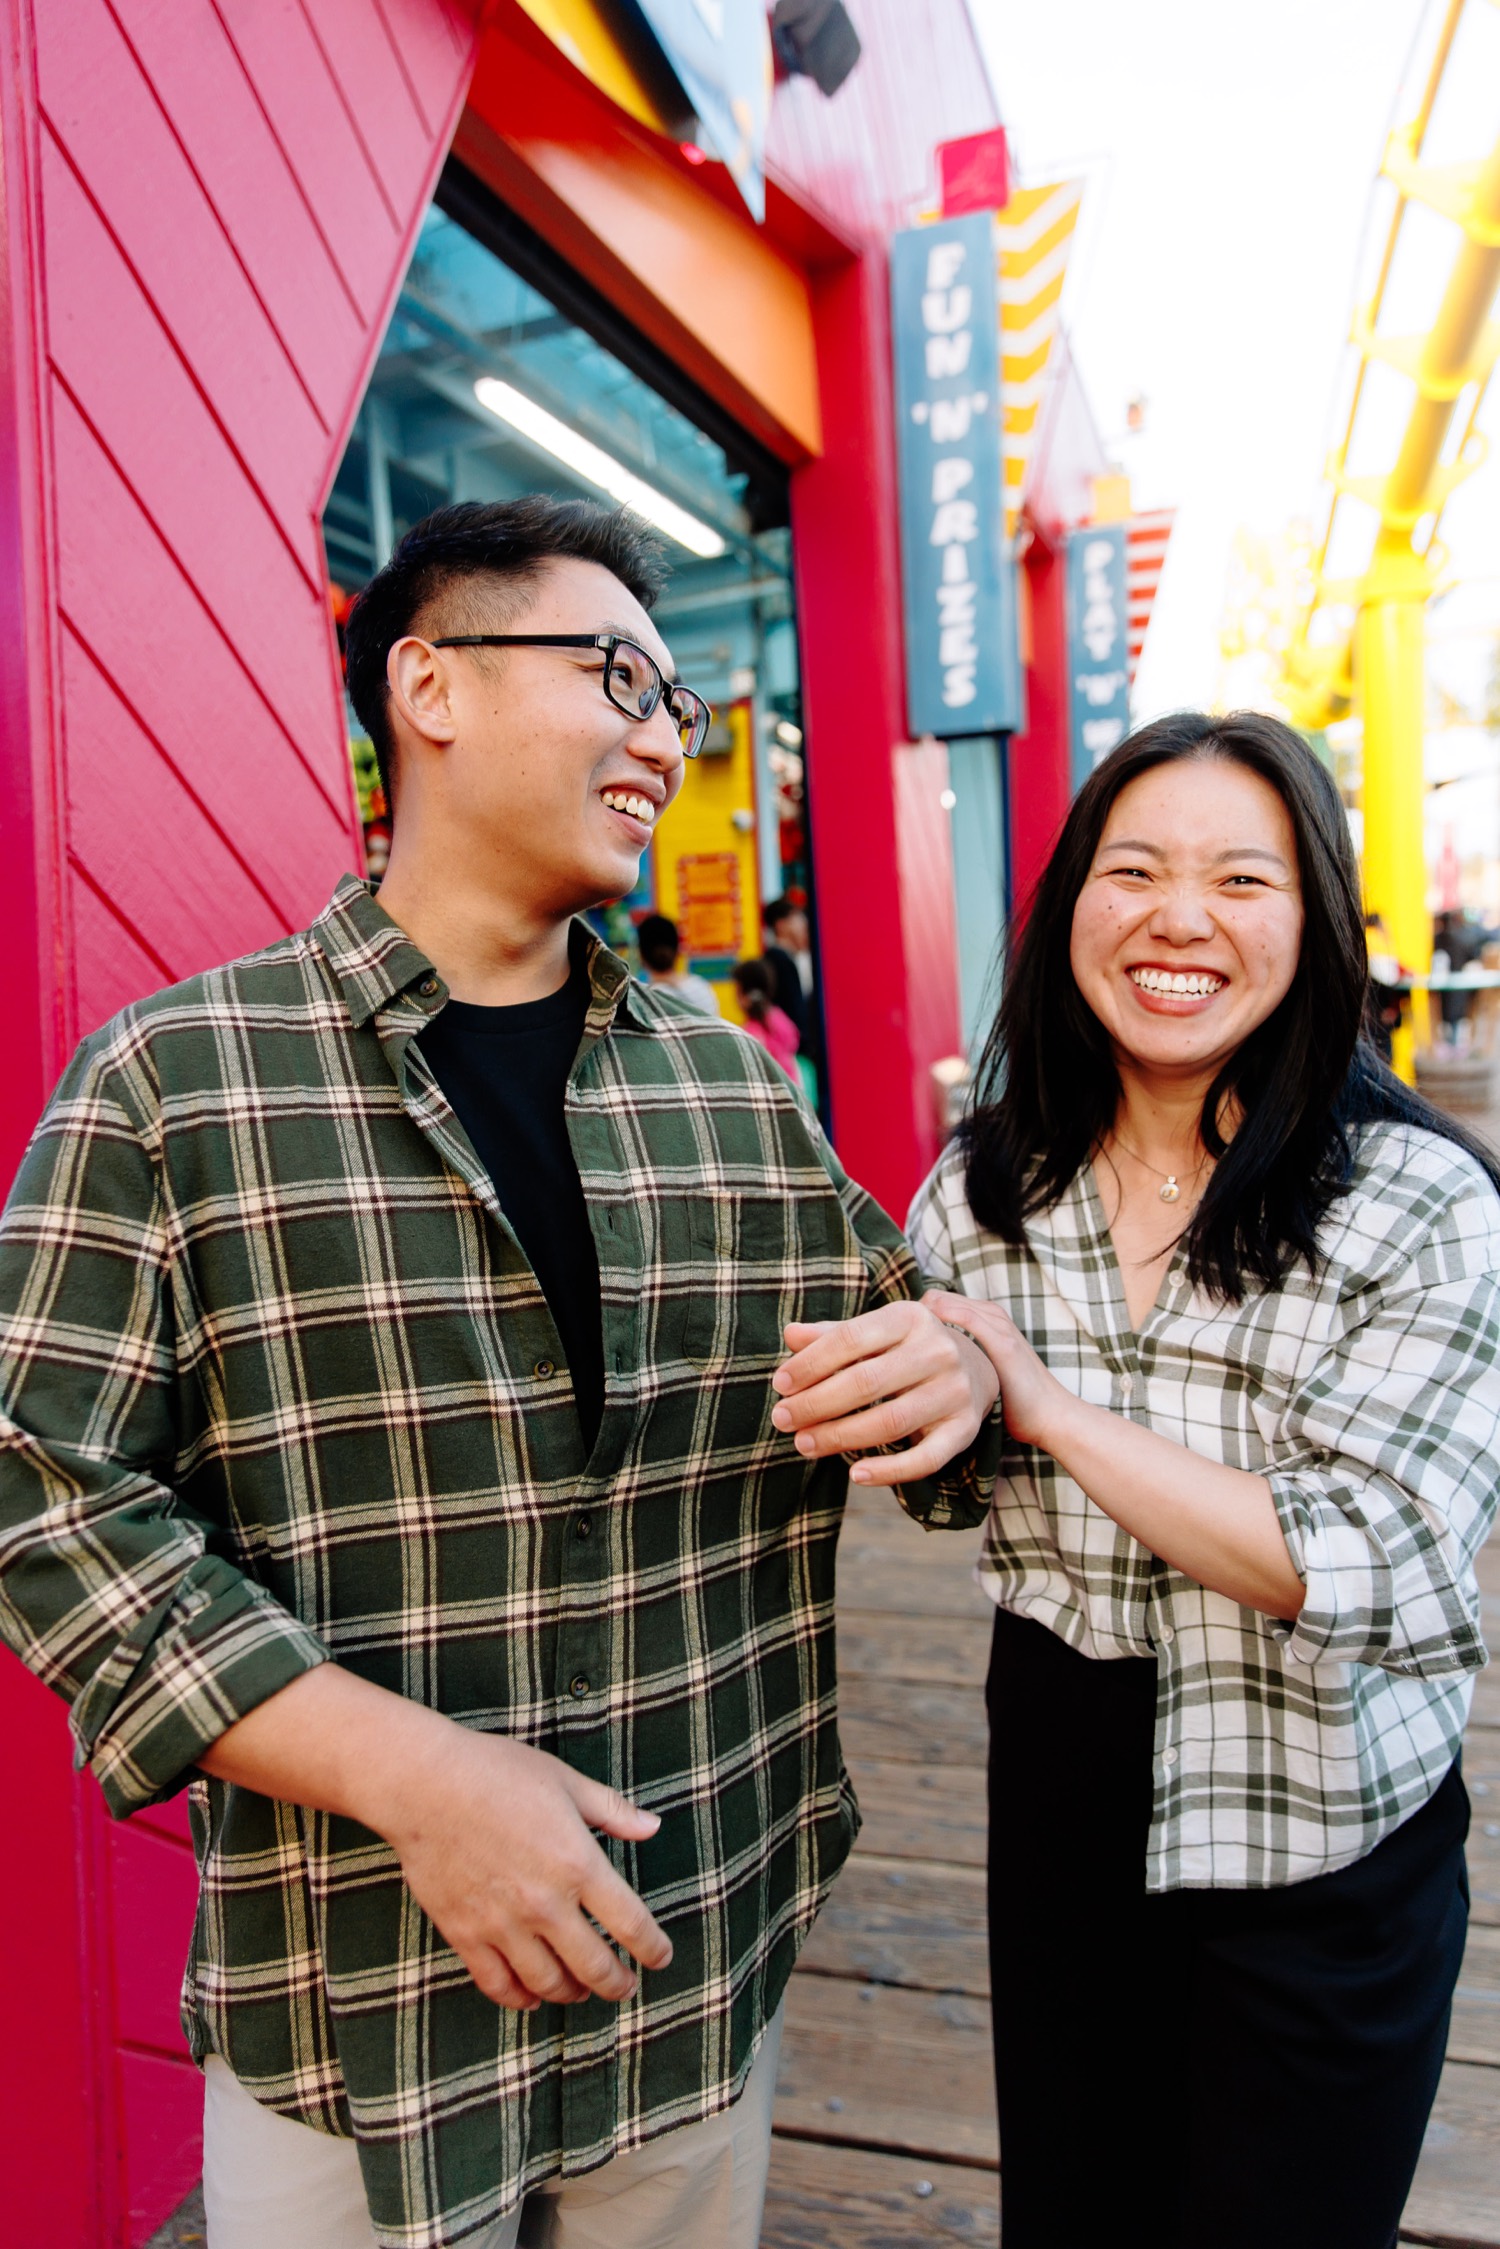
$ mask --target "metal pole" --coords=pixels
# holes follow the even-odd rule
[[[1356,643],[1356,675],[1364,716],[1362,807],[1364,814],[1363,870],[1366,908],[1382,913],[1391,951],[1408,967],[1425,974],[1431,959],[1431,925],[1427,914],[1424,833],[1425,784],[1423,754],[1425,605],[1430,590],[1428,568],[1404,543],[1392,542],[1388,551],[1377,548],[1359,616]],[[1394,1040],[1393,1067],[1409,1083],[1414,1081],[1415,1027],[1404,1024]]]
[[[1488,370],[1487,323],[1500,279],[1500,146],[1498,140],[1456,218],[1465,231],[1436,318],[1410,370],[1418,390],[1394,465],[1378,496],[1381,526],[1361,593],[1356,639],[1356,675],[1364,719],[1364,872],[1367,908],[1381,912],[1397,957],[1422,974],[1431,964],[1431,926],[1426,904],[1424,733],[1425,607],[1433,588],[1433,565],[1411,543],[1416,524],[1439,507],[1447,485],[1441,454],[1460,394]],[[1395,1066],[1408,1081],[1414,1076],[1414,1032],[1403,1030],[1396,1045]]]

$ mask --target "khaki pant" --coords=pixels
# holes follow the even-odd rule
[[[465,2243],[465,2249],[757,2249],[769,2165],[772,2110],[783,2013],[780,2008],[768,2027],[745,2088],[733,2107],[702,2123],[674,2130],[580,2178],[550,2180],[529,2193],[520,2207]],[[209,2249],[376,2249],[354,2142],[334,2138],[261,2106],[217,2056],[206,2062],[204,2184]]]

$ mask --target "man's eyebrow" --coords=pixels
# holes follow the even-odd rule
[[[606,620],[597,627],[600,632],[615,634],[641,648],[648,654],[652,653],[640,638],[638,628]],[[677,684],[675,673],[666,673],[672,684]]]

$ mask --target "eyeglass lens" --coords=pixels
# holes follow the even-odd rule
[[[695,757],[707,730],[709,708],[693,690],[675,686],[668,690],[655,660],[634,644],[621,640],[614,645],[606,669],[606,688],[611,700],[630,717],[643,720],[649,717],[666,691],[668,704],[685,756]]]
[[[619,641],[610,656],[608,683],[612,699],[631,716],[643,720],[650,716],[660,698],[664,683],[656,663],[642,650],[628,642]]]

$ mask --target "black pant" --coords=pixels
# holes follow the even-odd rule
[[[1451,2002],[1466,1939],[1468,1799],[1456,1764],[1427,1805],[1355,1864],[1281,1889],[1144,1892],[1157,1683],[1153,1660],[1088,1660],[1035,1622],[998,1612],[990,1666],[990,1938],[1001,2143],[1003,2249],[1392,2249],[1442,2067]]]

